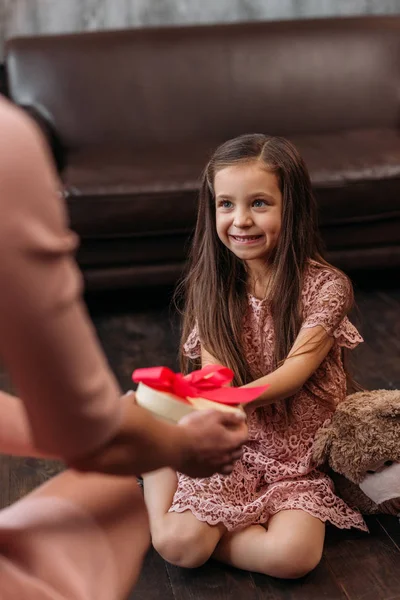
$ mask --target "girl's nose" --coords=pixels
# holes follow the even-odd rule
[[[252,220],[251,216],[249,212],[245,210],[239,210],[235,212],[234,219],[234,226],[239,229],[241,228],[250,227],[252,224]]]

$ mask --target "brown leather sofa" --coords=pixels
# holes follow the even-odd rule
[[[214,147],[226,139],[245,132],[262,132],[287,136],[296,143],[308,163],[319,204],[321,229],[331,261],[347,270],[400,266],[400,17],[358,18],[147,29],[14,39],[7,43],[5,64],[10,97],[39,120],[51,142],[67,192],[72,226],[83,239],[78,257],[90,289],[175,282],[183,267],[189,235],[194,226],[196,198],[201,170]]]

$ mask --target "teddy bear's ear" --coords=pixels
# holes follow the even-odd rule
[[[325,427],[321,427],[318,431],[315,438],[314,442],[313,451],[313,460],[317,466],[322,464],[327,461],[333,440],[336,434],[334,428],[330,426]]]

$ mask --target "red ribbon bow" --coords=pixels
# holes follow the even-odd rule
[[[258,398],[270,385],[250,388],[243,388],[225,387],[233,380],[233,373],[229,368],[218,365],[208,365],[201,369],[184,376],[180,373],[175,373],[167,367],[160,367],[137,369],[132,374],[133,381],[137,383],[141,382],[146,385],[156,390],[173,394],[189,404],[187,398],[202,398],[223,404],[230,405],[246,404]]]

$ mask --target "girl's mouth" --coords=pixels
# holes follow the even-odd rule
[[[262,235],[257,235],[249,236],[251,235],[242,236],[238,236],[230,235],[230,238],[235,242],[239,244],[246,245],[251,245],[256,243],[260,241],[263,237]]]

